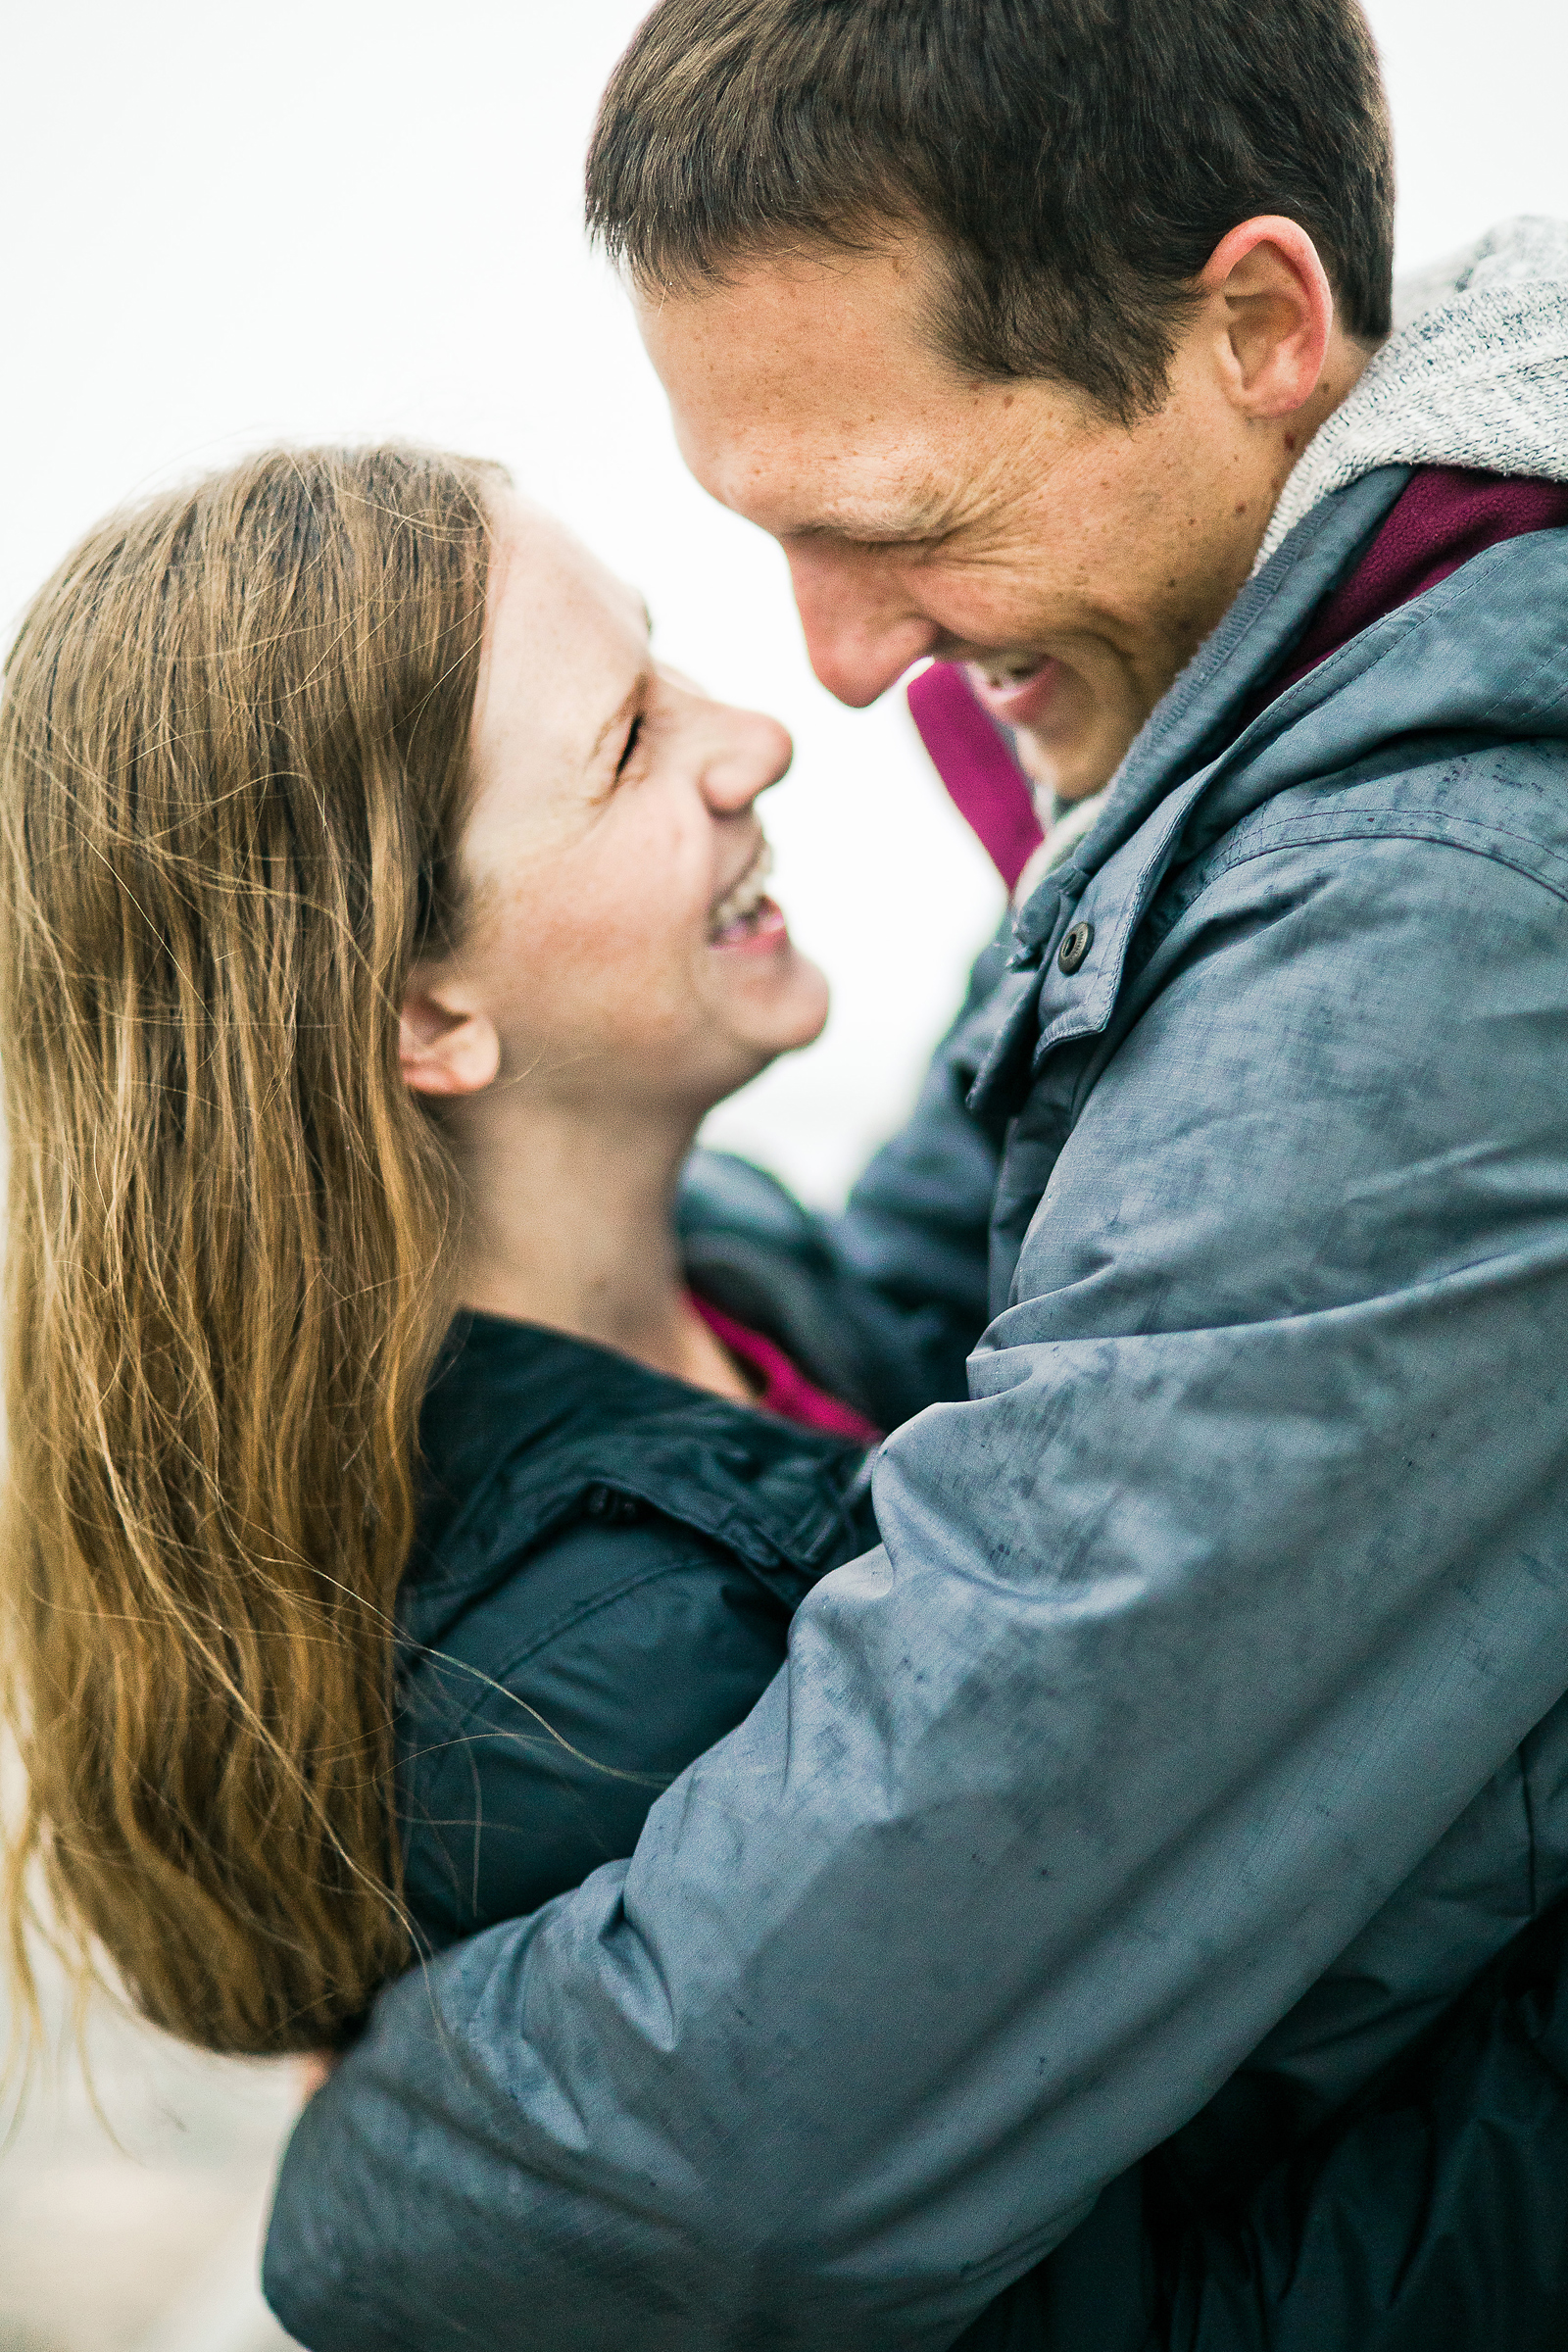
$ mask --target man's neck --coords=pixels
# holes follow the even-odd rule
[[[751,1395],[746,1383],[692,1305],[682,1276],[673,1233],[672,1204],[679,1172],[695,1137],[694,1117],[610,1114],[602,1106],[540,1101],[521,1085],[510,1094],[483,1097],[452,1119],[450,1131],[464,1188],[465,1221],[456,1291],[458,1305],[540,1325],[614,1349],[656,1370],[742,1400]]]
[[[1254,562],[1267,532],[1267,526],[1289,480],[1323,424],[1348,398],[1380,346],[1368,345],[1349,337],[1336,324],[1319,383],[1307,405],[1280,426],[1280,451],[1271,496],[1251,555]]]

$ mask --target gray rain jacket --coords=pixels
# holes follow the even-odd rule
[[[969,1365],[970,1399],[923,1411],[884,1446],[874,1483],[882,1548],[822,1579],[795,1617],[788,1664],[749,1719],[655,1804],[633,1858],[403,1981],[302,2123],[285,2162],[268,2255],[267,2289],[290,2331],[321,2352],[472,2343],[559,2352],[939,2352],[1057,2244],[1091,2248],[1088,2312],[1109,2295],[1132,2167],[1171,2135],[1348,2112],[1568,1885],[1568,532],[1509,541],[1366,630],[1236,731],[1240,713],[1362,550],[1408,475],[1388,465],[1318,501],[1257,576],[1139,738],[1093,834],[1021,909],[1011,970],[954,1041],[919,1132],[895,1154],[867,1256],[896,1250],[898,1168],[940,1162],[958,1089],[1005,1140],[992,1231],[994,1318]],[[1142,2344],[1144,2332],[1056,2332],[1049,2310],[1018,2319],[1018,2291],[976,2327],[974,2343]]]

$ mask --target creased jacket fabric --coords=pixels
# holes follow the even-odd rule
[[[1568,533],[1496,547],[1368,629],[1236,731],[1239,713],[1364,546],[1408,475],[1390,466],[1320,502],[1252,583],[1146,728],[1087,843],[1022,907],[1010,971],[956,1038],[930,1108],[946,1117],[960,1089],[1003,1145],[991,1243],[993,1320],[969,1367],[969,1398],[922,1411],[881,1449],[873,1490],[883,1546],[816,1584],[794,1620],[788,1664],[752,1715],[654,1806],[635,1854],[525,1920],[496,1928],[385,1995],[366,2038],[307,2113],[283,2167],[266,2283],[290,2331],[324,2352],[479,2341],[567,2351],[938,2352],[1090,2217],[1113,2231],[1140,2160],[1204,2116],[1222,2141],[1250,2086],[1321,2117],[1351,2107],[1568,1884],[1562,1700],[1568,1678]],[[897,1256],[900,1187],[890,1166],[869,1252]]]

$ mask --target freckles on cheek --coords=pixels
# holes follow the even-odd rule
[[[552,1044],[579,1053],[635,1039],[649,1046],[688,1025],[694,986],[688,951],[654,893],[627,894],[584,887],[578,877],[558,873],[548,878],[536,875],[500,906],[489,958],[500,966],[514,1039],[520,1049],[530,1043],[548,1052]]]

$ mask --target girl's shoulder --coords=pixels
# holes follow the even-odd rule
[[[864,1445],[733,1403],[569,1335],[490,1316],[459,1316],[430,1385],[420,1422],[422,1516],[401,1609],[406,1634],[417,1643],[436,1640],[498,1581],[585,1522],[619,1560],[634,1530],[652,1546],[697,1538],[714,1545],[792,1608],[823,1570],[876,1541],[868,1500],[868,1458]]]

